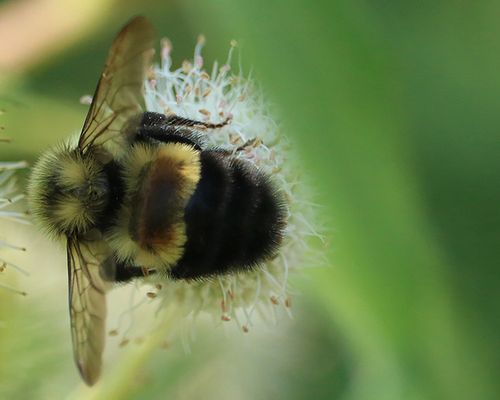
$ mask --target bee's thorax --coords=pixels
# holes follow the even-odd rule
[[[125,159],[121,160],[123,181],[125,187],[123,201],[112,226],[107,238],[119,261],[128,261],[132,260],[145,266],[173,266],[181,256],[186,239],[184,217],[184,209],[194,191],[200,175],[199,153],[186,144],[172,143],[159,146],[152,146],[141,144],[134,145]]]

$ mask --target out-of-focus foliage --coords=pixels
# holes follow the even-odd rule
[[[453,4],[443,2],[273,1],[222,0],[214,2],[195,1],[128,3],[111,11],[104,9],[106,23],[56,57],[34,66],[14,82],[3,78],[0,107],[7,110],[2,121],[13,141],[8,152],[1,148],[0,159],[33,159],[42,148],[78,130],[87,109],[77,103],[80,96],[92,92],[111,36],[133,13],[149,15],[161,36],[171,37],[176,63],[191,55],[196,36],[201,32],[207,36],[206,59],[224,58],[230,38],[239,39],[244,67],[253,66],[253,74],[281,110],[281,118],[300,151],[305,170],[317,191],[330,234],[328,251],[329,267],[312,271],[310,279],[296,279],[302,293],[293,302],[298,306],[293,321],[281,321],[278,328],[243,337],[209,331],[200,334],[187,357],[176,346],[170,351],[156,353],[139,364],[138,381],[121,398],[170,398],[403,399],[494,399],[498,394],[500,312],[499,307],[500,214],[497,207],[500,196],[500,112],[500,48],[499,3],[490,1]],[[104,389],[121,383],[119,369],[111,367],[102,387],[93,392],[81,389],[71,364],[69,338],[65,328],[65,271],[62,250],[55,247],[41,263],[38,253],[21,261],[34,272],[26,300],[0,292],[0,348],[1,352],[0,397],[16,398],[75,397],[103,398]],[[35,251],[45,252],[29,233],[23,236]]]

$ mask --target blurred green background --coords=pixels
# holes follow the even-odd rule
[[[294,300],[295,318],[273,329],[245,337],[245,347],[236,339],[207,331],[194,343],[191,356],[173,349],[144,362],[144,384],[130,385],[110,378],[93,392],[83,389],[72,369],[65,316],[64,254],[59,248],[43,260],[27,257],[24,266],[40,276],[44,283],[23,277],[18,283],[31,293],[25,299],[0,291],[0,398],[84,398],[162,399],[167,398],[268,399],[499,399],[500,345],[499,279],[500,241],[500,2],[448,2],[259,0],[167,1],[86,1],[27,0],[0,2],[0,107],[6,111],[0,121],[13,142],[0,148],[0,160],[35,159],[41,150],[80,128],[87,109],[77,99],[92,92],[110,42],[121,25],[135,13],[150,17],[160,37],[168,36],[174,44],[174,65],[191,56],[198,33],[206,34],[205,60],[225,59],[230,38],[239,40],[243,61],[279,108],[286,131],[298,146],[302,162],[324,207],[323,219],[331,234],[327,251],[330,267],[311,270],[307,278],[295,280],[302,294]]]

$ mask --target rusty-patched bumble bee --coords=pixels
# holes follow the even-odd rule
[[[49,236],[66,241],[69,282],[69,304],[74,358],[83,379],[89,385],[95,384],[100,375],[105,338],[106,292],[117,282],[125,282],[151,274],[160,274],[167,279],[195,280],[254,269],[277,252],[285,226],[285,204],[279,190],[274,186],[269,177],[248,161],[235,157],[231,151],[207,146],[205,138],[211,130],[220,128],[231,122],[209,123],[192,120],[175,115],[143,112],[143,86],[153,53],[153,33],[150,23],[144,17],[136,17],[127,24],[114,40],[77,143],[62,145],[43,154],[33,169],[29,187],[30,206],[34,218]]]

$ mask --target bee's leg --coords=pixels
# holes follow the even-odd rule
[[[219,123],[212,123],[189,119],[173,114],[168,116],[160,113],[150,112],[145,112],[142,117],[140,125],[142,127],[163,127],[167,126],[176,127],[203,127],[209,129],[214,129],[223,127],[230,123],[232,118],[228,117],[223,121]]]
[[[119,282],[128,282],[134,279],[143,277],[148,276],[156,272],[156,270],[144,267],[134,266],[127,265],[123,263],[116,263],[116,269],[114,281]]]
[[[140,127],[159,127],[164,125],[166,120],[167,120],[167,116],[161,113],[159,113],[147,111],[143,113],[142,118],[140,123]]]
[[[178,127],[203,127],[209,129],[215,129],[223,127],[227,125],[231,122],[231,117],[226,118],[225,120],[219,123],[212,123],[199,121],[197,120],[193,120],[175,115],[166,116],[165,123],[171,126]]]
[[[136,141],[141,142],[181,143],[188,144],[200,151],[206,148],[207,143],[204,135],[200,133],[200,128],[205,129],[213,129],[222,127],[226,125],[230,122],[229,118],[222,122],[217,124],[187,119],[176,115],[167,116],[162,114],[149,112],[143,114],[141,123],[137,132]]]

